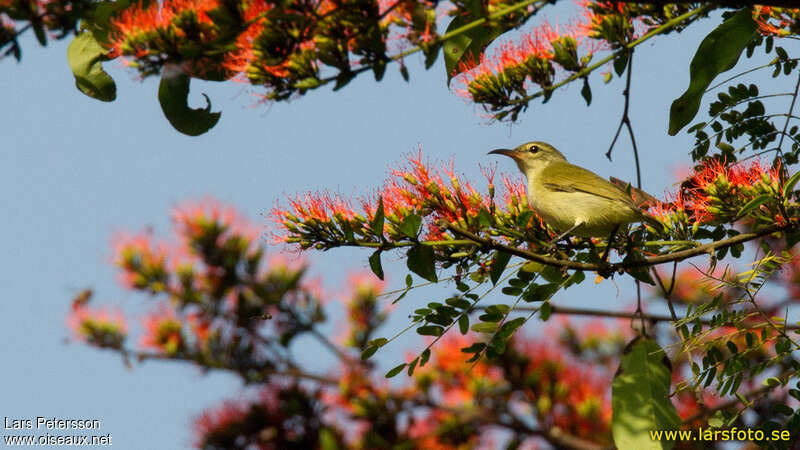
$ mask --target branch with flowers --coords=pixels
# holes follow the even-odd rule
[[[448,78],[457,78],[456,92],[488,110],[493,118],[514,120],[537,97],[547,100],[558,87],[577,81],[583,83],[582,94],[588,103],[592,102],[588,75],[613,61],[617,74],[623,74],[629,50],[654,37],[680,30],[714,10],[742,2],[698,2],[686,3],[581,1],[583,12],[568,25],[553,26],[545,22],[532,27],[517,41],[495,43],[496,51],[487,53],[486,48],[509,30],[520,28],[551,2],[543,0],[437,1],[381,1],[367,0],[279,3],[267,1],[220,2],[216,0],[168,0],[164,2],[21,2],[0,3],[0,49],[8,45],[6,53],[21,56],[16,36],[32,27],[43,45],[46,41],[46,30],[59,39],[75,31],[79,20],[82,25],[67,54],[80,91],[103,102],[116,99],[115,81],[101,68],[103,63],[120,57],[143,78],[160,74],[159,102],[167,119],[178,131],[190,135],[202,134],[214,126],[221,116],[207,107],[194,109],[186,104],[192,78],[213,81],[238,80],[264,89],[258,98],[265,102],[287,101],[333,82],[337,91],[360,74],[371,71],[379,82],[391,62],[397,63],[404,79],[410,77],[404,59],[417,52],[424,52],[426,68],[434,65],[441,52]],[[772,0],[771,6],[753,6],[753,14],[765,30],[779,35],[791,32],[797,25],[797,11],[779,7],[781,0]],[[443,20],[451,20],[443,33],[436,28]],[[610,53],[592,64],[597,53],[606,51]]]
[[[275,236],[276,240],[299,248],[323,250],[344,246],[375,248],[370,263],[380,277],[380,253],[408,246],[409,268],[423,278],[436,280],[435,266],[468,268],[476,263],[490,264],[492,251],[521,257],[535,263],[572,270],[617,272],[657,265],[721,251],[772,234],[795,231],[799,206],[794,201],[798,176],[782,181],[780,169],[767,169],[760,162],[727,166],[716,160],[709,160],[684,181],[682,190],[670,195],[675,200],[652,206],[650,213],[653,219],[632,232],[637,241],[604,243],[599,240],[577,239],[553,252],[548,244],[554,234],[529,206],[523,185],[503,175],[500,193],[496,192],[494,170],[483,170],[488,184],[484,195],[455,173],[452,163],[440,169],[423,160],[421,152],[408,158],[408,165],[391,171],[391,176],[377,194],[354,202],[329,193],[310,193],[289,198],[287,207],[278,206],[271,211],[280,231]],[[626,258],[616,263],[601,262],[598,251],[610,245]],[[722,225],[745,222],[753,232],[741,233]],[[658,252],[657,256],[645,257],[645,252]],[[701,242],[715,237],[714,243]],[[362,205],[357,212],[354,203]]]
[[[383,282],[366,273],[350,276],[347,291],[339,300],[345,311],[335,338],[318,333],[323,348],[333,349],[334,365],[323,371],[306,370],[294,337],[311,332],[328,320],[329,295],[309,276],[306,264],[280,257],[267,261],[264,248],[256,244],[254,228],[238,212],[211,199],[178,206],[172,216],[177,240],[159,244],[151,234],[119,235],[115,240],[115,263],[120,271],[120,282],[127,288],[144,294],[157,305],[152,314],[144,315],[138,344],[130,344],[129,328],[123,314],[97,306],[90,290],[77,295],[67,320],[75,339],[119,354],[129,366],[150,361],[171,361],[194,365],[206,371],[219,370],[237,373],[245,384],[257,387],[248,395],[210,408],[194,418],[194,442],[197,448],[379,448],[398,444],[410,448],[496,448],[538,444],[583,449],[605,448],[613,442],[611,382],[618,356],[635,331],[619,322],[560,320],[546,328],[544,336],[515,335],[499,358],[470,363],[462,349],[474,346],[475,334],[450,334],[440,340],[404,383],[391,385],[382,381],[376,362],[358,361],[357,354],[366,350],[388,316]],[[687,358],[677,358],[672,396],[686,428],[713,423],[715,410],[734,414],[740,404],[727,402],[709,390],[702,390],[702,402],[688,390],[678,390],[691,363]],[[742,397],[750,400],[751,417],[737,417],[733,423],[740,426],[765,420],[773,403],[782,402],[791,395],[780,386],[784,378],[774,378],[766,389],[744,380]],[[754,364],[775,354],[765,343],[746,357]],[[687,282],[675,300],[692,298]],[[707,338],[737,337],[733,329]],[[561,315],[583,312],[553,309]]]
[[[766,298],[761,288],[795,266],[791,249],[800,238],[796,164],[800,153],[800,135],[794,110],[800,84],[797,63],[779,43],[797,38],[799,10],[759,5],[723,13],[723,22],[701,42],[690,67],[690,87],[672,104],[669,130],[672,135],[693,121],[714,79],[760,47],[775,59],[759,68],[773,68],[775,76],[798,76],[794,92],[763,94],[756,85],[731,85],[709,105],[708,119],[687,129],[697,139],[691,154],[696,164],[678,189],[648,207],[646,220],[608,239],[571,237],[565,244],[551,244],[555,233],[530,206],[524,184],[484,167],[485,183],[464,179],[453,166],[429,163],[417,152],[373,193],[353,200],[328,192],[295,195],[274,207],[275,240],[298,252],[356,246],[370,250],[369,266],[380,281],[362,275],[349,282],[354,291],[344,301],[348,326],[338,342],[318,329],[327,320],[324,294],[306,279],[305,266],[279,261],[267,264],[253,230],[232,210],[209,202],[178,209],[173,219],[182,244],[175,248],[153,244],[147,235],[121,237],[116,258],[127,286],[164,301],[144,322],[140,349],[127,345],[128,328],[120,315],[94,310],[84,297],[74,303],[70,323],[78,339],[118,352],[127,360],[174,360],[238,374],[245,383],[264,385],[261,396],[249,404],[231,403],[199,420],[198,446],[230,448],[265,445],[287,448],[486,446],[491,429],[503,429],[510,448],[534,438],[554,446],[638,448],[651,430],[703,425],[719,428],[753,422],[764,427],[800,429],[800,413],[785,403],[800,392],[790,387],[800,369],[793,355],[800,347],[788,311]],[[185,103],[191,78],[221,81],[237,78],[266,88],[265,100],[283,101],[334,81],[339,89],[359,74],[372,70],[379,81],[389,62],[398,62],[405,77],[404,57],[421,50],[430,66],[442,49],[448,77],[458,91],[499,118],[515,120],[534,97],[548,99],[557,88],[581,80],[587,104],[591,99],[588,75],[609,63],[630,83],[632,50],[651,38],[684,28],[724,3],[671,4],[583,1],[585,17],[571,27],[538,26],[515,42],[498,43],[496,54],[483,51],[507,30],[522,26],[548,2],[455,2],[447,32],[438,35],[435,22],[442,13],[437,2],[269,2],[221,3],[211,0],[105,5],[70,46],[70,60],[80,90],[99,99],[112,100],[116,90],[101,64],[110,58],[125,57],[143,76],[162,75],[159,98],[168,120],[184,134],[202,134],[220,118],[210,108],[192,109]],[[659,327],[665,316],[645,313],[639,297],[635,312],[578,310],[555,305],[555,295],[585,281],[590,271],[597,272],[596,282],[622,274],[661,288],[669,306],[671,328]],[[384,253],[400,253],[410,271],[396,304],[414,288],[414,274],[430,283],[452,281],[453,294],[412,310],[408,327],[389,338],[376,336],[389,311],[381,305]],[[590,348],[584,335],[572,329],[570,347],[523,336],[520,329],[534,318],[586,315],[629,318],[637,327],[606,349]],[[388,379],[405,372],[410,383],[401,388],[380,383],[373,355],[412,328],[426,339],[424,347],[384,373]],[[293,348],[296,336],[310,335],[338,361],[336,372],[324,374],[306,371]],[[715,284],[710,291],[681,292],[699,282],[678,281],[677,263],[709,255],[701,280]],[[754,255],[750,270],[715,272],[720,261]],[[791,105],[775,114],[764,102],[791,96]],[[661,265],[673,262],[672,283],[664,283]],[[623,120],[632,136],[626,93]],[[757,157],[773,152],[771,163]],[[609,54],[592,63],[599,50]]]

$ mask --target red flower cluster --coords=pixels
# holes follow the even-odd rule
[[[518,42],[508,41],[500,44],[496,52],[490,56],[483,56],[479,62],[468,61],[462,62],[458,70],[461,87],[455,90],[458,94],[475,102],[496,105],[506,104],[516,94],[523,95],[528,89],[528,81],[545,88],[552,85],[555,75],[554,61],[568,71],[575,72],[581,69],[583,63],[578,55],[578,49],[586,35],[582,27],[567,27],[567,30],[557,30],[545,22],[540,27],[522,35]],[[590,51],[583,61],[587,61],[592,56]]]
[[[382,242],[382,238],[371,226],[377,213],[378,205],[382,202],[385,219],[383,233],[390,241],[401,241],[410,239],[406,221],[412,216],[418,216],[422,221],[422,226],[417,231],[426,240],[446,240],[450,237],[437,226],[437,222],[442,219],[463,228],[477,231],[488,226],[481,223],[480,217],[483,211],[490,220],[513,227],[517,217],[530,210],[527,205],[524,185],[504,177],[503,182],[505,190],[502,194],[504,204],[495,204],[494,171],[483,171],[489,183],[488,195],[482,194],[455,173],[452,163],[439,169],[422,160],[421,152],[409,157],[407,166],[391,170],[391,177],[386,181],[383,189],[374,197],[360,200],[362,213],[357,212],[351,202],[329,193],[310,193],[289,198],[289,208],[277,206],[270,212],[282,232],[275,234],[277,242],[298,243],[304,249],[314,246],[321,249],[341,245],[353,244],[357,241]],[[532,221],[533,231],[545,233],[540,221]]]
[[[764,201],[756,210],[747,214],[749,220],[769,223],[786,224],[786,219],[781,208],[783,199],[781,173],[778,167],[767,169],[758,161],[746,164],[727,165],[717,159],[709,159],[696,168],[692,176],[683,183],[681,192],[674,196],[674,201],[656,206],[649,211],[655,217],[669,230],[692,227],[696,230],[700,224],[718,224],[740,219],[740,212],[743,207],[756,198],[763,197]]]
[[[379,3],[373,0],[361,0],[279,3],[262,0],[245,0],[223,5],[217,0],[167,0],[162,2],[140,3],[120,11],[112,20],[109,49],[111,57],[124,56],[132,59],[131,64],[144,76],[157,74],[167,62],[179,63],[188,75],[209,80],[220,81],[239,75],[253,84],[266,86],[268,100],[284,100],[297,93],[301,94],[324,84],[320,68],[328,66],[349,77],[354,67],[387,63],[386,42],[390,27],[406,29],[403,39],[412,42],[424,42],[432,37],[435,12],[425,20],[406,20],[407,12],[413,10],[415,14],[436,6],[403,1],[383,17],[379,12]]]
[[[318,416],[323,407],[312,393],[297,385],[283,384],[264,386],[253,400],[240,402],[228,401],[216,408],[208,410],[194,420],[195,435],[195,447],[200,448],[254,448],[267,450],[280,449],[295,449],[318,448],[321,441],[334,444],[341,439],[332,430],[324,427]]]
[[[125,233],[119,233],[114,239],[113,245],[115,253],[114,260],[115,265],[122,269],[122,282],[127,287],[155,292],[163,291],[167,288],[168,280],[168,273],[166,264],[168,253],[168,248],[164,244],[155,245],[151,242],[149,234],[130,235]]]
[[[479,61],[464,60],[457,70],[461,86],[455,90],[460,95],[484,106],[491,111],[495,119],[504,119],[510,112],[512,122],[527,103],[528,91],[534,86],[544,92],[556,81],[556,67],[562,68],[568,76],[578,73],[587,66],[595,53],[602,48],[616,50],[631,42],[648,27],[658,26],[688,11],[690,5],[643,5],[624,2],[593,0],[577,0],[578,6],[583,9],[579,20],[568,25],[554,27],[546,22],[523,34],[518,41],[500,43],[491,56],[482,55]]]
[[[263,248],[257,244],[259,231],[233,209],[209,198],[201,201],[182,204],[173,210],[172,221],[179,243],[171,247],[153,244],[150,234],[129,235],[121,234],[115,239],[115,262],[122,270],[122,282],[126,287],[154,294],[165,294],[170,301],[143,319],[143,333],[140,340],[141,347],[166,355],[200,355],[208,359],[227,345],[238,345],[241,340],[230,326],[231,320],[246,328],[269,328],[276,333],[295,334],[300,326],[294,316],[279,308],[275,301],[280,300],[291,306],[295,314],[308,311],[317,318],[321,300],[320,288],[312,281],[302,279],[306,266],[302,263],[290,263],[284,258],[273,258],[267,265],[262,265]],[[255,294],[267,288],[276,295],[265,300]],[[269,317],[275,320],[260,322],[257,317]]]
[[[140,340],[140,344],[143,348],[153,350],[168,355],[175,355],[184,349],[183,322],[178,318],[173,309],[166,306],[163,306],[156,311],[144,317],[142,323],[144,331]]]
[[[127,336],[128,326],[121,312],[117,311],[111,312],[105,309],[92,308],[85,304],[74,304],[71,313],[66,317],[67,325],[72,331],[75,338],[89,344],[101,347],[121,348]]]
[[[170,59],[184,61],[183,68],[189,74],[196,77],[210,79],[225,78],[221,71],[222,58],[218,55],[211,56],[214,44],[221,36],[210,15],[213,11],[218,12],[219,4],[218,0],[170,0],[163,2],[142,2],[121,11],[111,21],[112,29],[109,39],[110,57],[125,56],[135,59],[130,65],[137,68],[144,76],[160,72],[160,67]]]
[[[763,35],[781,37],[786,37],[791,35],[800,33],[800,8],[786,8],[756,5],[753,9],[753,18],[758,24],[759,30]]]
[[[577,436],[591,437],[597,441],[610,430],[611,410],[610,386],[612,373],[609,367],[584,365],[570,358],[564,349],[542,340],[523,340],[518,338],[515,342],[515,347],[525,358],[524,374],[527,388],[524,392],[527,400],[535,407],[537,414],[546,426],[557,426]]]

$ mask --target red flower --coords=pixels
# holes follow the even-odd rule
[[[71,330],[75,338],[85,342],[103,347],[109,347],[120,348],[127,334],[128,327],[123,315],[118,311],[111,312],[104,309],[92,309],[85,305],[80,305],[73,308],[71,312],[66,319],[67,325]]]
[[[483,210],[507,216],[517,216],[523,211],[529,211],[524,184],[513,183],[504,177],[503,184],[510,193],[501,193],[507,201],[498,208],[494,201],[494,171],[484,173],[489,183],[489,197],[484,195],[456,173],[453,163],[436,167],[423,159],[419,152],[408,158],[406,166],[390,170],[390,177],[378,193],[360,200],[363,215],[353,209],[350,202],[328,193],[311,193],[288,198],[289,208],[277,206],[272,210],[272,217],[283,230],[274,236],[277,242],[299,243],[302,250],[314,246],[319,249],[350,243],[352,239],[375,242],[379,239],[400,240],[409,239],[406,218],[414,214],[423,220],[418,232],[426,239],[452,239],[437,224],[441,219],[466,229],[479,230],[487,225],[477,219]],[[382,239],[376,235],[379,230],[373,230],[372,224],[381,201],[385,219]]]
[[[149,348],[169,355],[173,355],[179,352],[184,346],[183,325],[176,315],[173,309],[162,305],[158,310],[143,317],[142,322],[144,330],[140,340],[140,345],[145,348]]]
[[[173,20],[185,12],[193,12],[200,23],[211,24],[212,22],[207,13],[219,6],[218,0],[167,0],[163,2],[149,2],[146,8],[142,3],[124,9],[115,17],[111,21],[114,30],[111,43],[113,51],[118,55],[123,54],[125,45],[130,43],[130,39],[135,39],[137,35],[150,32],[162,32],[171,25]],[[133,49],[133,56],[140,58],[147,56],[148,47],[144,46],[138,46]]]
[[[155,245],[151,241],[151,236],[149,232],[136,235],[132,235],[124,233],[118,233],[113,239],[114,255],[114,264],[122,269],[122,283],[129,288],[142,289],[149,289],[155,291],[163,290],[167,284],[166,260],[168,255],[168,248],[162,244]]]
[[[760,33],[764,35],[770,35],[778,37],[786,37],[800,32],[800,9],[785,8],[755,5],[753,8],[753,17],[758,25]]]
[[[185,202],[173,209],[172,220],[176,233],[185,239],[187,243],[202,237],[206,233],[213,230],[221,230],[219,241],[224,240],[234,235],[253,241],[257,238],[260,233],[255,227],[234,208],[223,204],[210,196],[199,201]]]

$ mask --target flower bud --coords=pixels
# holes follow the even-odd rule
[[[412,185],[416,186],[418,183],[417,179],[410,173],[405,173],[404,172],[403,177],[404,180]]]

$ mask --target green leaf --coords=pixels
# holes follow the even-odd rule
[[[407,266],[412,272],[429,281],[434,282],[438,282],[437,278],[435,264],[435,256],[433,248],[429,246],[418,245],[411,248],[407,254]]]
[[[498,336],[506,340],[509,337],[519,328],[526,322],[526,318],[523,317],[519,317],[506,322],[502,325]]]
[[[622,76],[627,66],[629,58],[629,51],[623,51],[614,59],[613,64],[614,69],[618,76]]]
[[[462,60],[467,50],[472,42],[472,38],[466,33],[462,33],[452,37],[444,42],[443,48],[447,78],[447,86],[449,87],[450,82],[458,67],[458,63]],[[472,21],[466,16],[458,16],[451,21],[446,31],[446,33],[461,27]]]
[[[445,302],[449,305],[462,310],[467,309],[472,305],[470,302],[460,297],[452,297],[445,300]]]
[[[482,343],[476,342],[467,347],[461,348],[461,352],[464,353],[477,353],[481,351],[486,347],[486,343]]]
[[[179,66],[170,63],[164,66],[158,92],[158,96],[164,115],[170,123],[177,131],[190,136],[197,136],[203,134],[216,125],[220,117],[220,112],[211,112],[211,106],[210,101],[204,93],[207,107],[195,109],[188,106],[188,97],[191,78]]]
[[[498,281],[505,269],[512,255],[498,250],[495,254],[491,264],[490,274],[490,278],[493,285],[496,285]]]
[[[440,336],[444,331],[443,327],[434,325],[429,325],[427,326],[423,326],[416,329],[417,333],[424,336]]]
[[[380,280],[384,280],[384,273],[382,268],[381,259],[381,255],[382,251],[377,249],[369,258],[369,263],[370,267],[373,272]]]
[[[632,268],[627,270],[628,274],[629,274],[637,280],[651,285],[655,285],[655,283],[647,269],[642,267],[637,268]]]
[[[544,302],[541,306],[539,311],[540,317],[543,321],[547,321],[550,317],[552,312],[552,308],[549,302]]]
[[[493,333],[498,329],[498,324],[494,322],[480,322],[482,323],[477,323],[472,326],[472,330],[476,332],[485,333]]]
[[[430,349],[426,349],[421,353],[420,358],[420,364],[419,362],[420,367],[424,366],[429,360],[429,359],[431,355],[431,351]]]
[[[468,333],[469,329],[469,317],[467,314],[463,314],[459,317],[458,322],[459,328],[462,335],[466,335]]]
[[[378,338],[368,342],[365,349],[361,352],[361,359],[365,360],[371,357],[376,351],[387,343],[388,343],[388,339],[384,338]]]
[[[481,55],[487,46],[504,31],[501,27],[494,27],[487,24],[483,24],[468,31],[452,37],[445,41],[443,47],[448,88],[453,77],[459,73],[459,63],[463,61],[472,61],[479,64]],[[473,11],[473,13],[455,17],[450,23],[445,34],[462,27],[480,18],[480,11]]]
[[[539,273],[546,281],[560,283],[566,276],[564,272],[561,268],[553,266],[545,266]]]
[[[592,98],[592,94],[590,86],[589,87],[588,77],[583,78],[583,86],[581,90],[581,94],[588,106],[591,104]]]
[[[771,199],[771,195],[767,194],[763,194],[757,197],[756,197],[743,206],[737,215],[737,220],[747,215],[749,212],[765,203]]]
[[[411,238],[416,238],[418,234],[422,222],[422,218],[415,214],[410,214],[404,218],[398,228],[402,233]]]
[[[614,442],[619,449],[669,449],[675,443],[667,441],[653,441],[649,433],[654,430],[673,430],[679,428],[680,422],[677,410],[668,397],[671,383],[671,365],[664,352],[654,340],[639,336],[630,342],[626,347],[612,385],[612,431]]]
[[[103,70],[101,62],[107,60],[106,51],[97,41],[91,33],[85,32],[75,37],[69,45],[67,51],[68,61],[76,82],[76,87],[87,96],[103,101],[108,102],[115,100],[116,96],[116,88],[114,80]]]
[[[382,197],[379,197],[378,201],[378,205],[376,211],[372,220],[370,224],[371,229],[374,234],[378,236],[383,236],[384,222],[385,218],[384,213],[384,207]]]
[[[786,195],[791,193],[793,190],[798,181],[800,181],[800,171],[796,173],[786,182],[786,183],[783,189],[783,195],[786,196]]]
[[[520,269],[520,271],[532,274],[539,273],[546,267],[542,264],[537,262],[530,261],[525,263],[524,263]]]
[[[702,96],[716,76],[734,67],[747,44],[756,36],[757,25],[753,19],[749,8],[743,8],[724,22],[703,39],[690,64],[690,82],[689,86],[682,96],[673,102],[670,111],[669,134],[674,135],[690,122],[696,115],[699,109]]]
[[[407,372],[408,376],[412,376],[419,360],[419,358],[416,358],[410,362],[408,366],[408,370]]]
[[[407,82],[409,81],[409,73],[407,67],[403,64],[401,62],[399,69],[401,75],[403,79]]]
[[[532,284],[527,288],[522,297],[524,301],[529,302],[545,301],[551,298],[560,288],[560,284],[556,283],[548,283],[542,285]]]
[[[385,60],[379,60],[374,63],[372,67],[374,76],[376,81],[381,81],[385,74],[386,68],[387,68],[387,64]]]
[[[425,57],[425,70],[430,69],[435,63],[438,57],[439,52],[442,47],[442,43],[432,43],[434,44],[424,45],[421,47]]]
[[[367,346],[374,346],[381,347],[388,343],[388,339],[384,338],[375,338],[377,339],[370,340],[367,344]]]
[[[47,38],[44,25],[41,19],[35,19],[30,22],[34,30],[34,33],[40,45],[45,46],[47,45]]]
[[[395,367],[386,373],[385,378],[391,378],[397,375],[406,367],[406,363],[403,363]]]
[[[490,305],[486,308],[486,312],[492,314],[500,315],[504,315],[510,312],[511,308],[510,306],[503,304],[493,304],[495,305]]]

